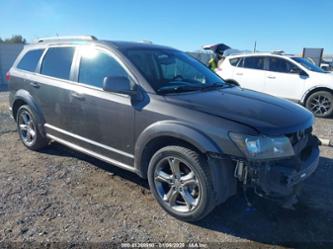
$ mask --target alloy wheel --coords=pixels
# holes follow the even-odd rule
[[[160,161],[157,166],[154,173],[154,180],[155,188],[160,198],[172,209],[177,212],[184,213],[191,212],[198,206],[200,199],[201,188],[198,180],[191,166],[181,159],[176,157],[166,157]]]
[[[327,114],[330,111],[332,103],[331,103],[330,99],[325,96],[319,95],[315,95],[310,101],[310,108],[313,113],[317,115],[323,115]]]
[[[31,115],[28,111],[24,110],[21,112],[20,113],[18,119],[18,126],[20,135],[24,143],[28,146],[30,146],[34,144],[36,140],[37,136],[37,133],[36,128]]]

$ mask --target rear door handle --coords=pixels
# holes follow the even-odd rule
[[[273,76],[268,76],[269,79],[275,79],[277,77]]]
[[[84,100],[84,95],[77,92],[73,92],[72,94],[71,92],[71,96],[75,98],[80,100]]]
[[[38,83],[34,82],[30,82],[30,85],[35,88],[40,88],[40,85]]]
[[[241,76],[244,74],[242,73],[236,73],[236,75]]]

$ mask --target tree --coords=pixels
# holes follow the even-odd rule
[[[10,38],[7,38],[3,40],[0,37],[0,43],[7,43],[11,44],[20,43],[24,44],[26,43],[26,39],[24,38],[20,35],[14,35]]]

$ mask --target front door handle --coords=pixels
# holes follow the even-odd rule
[[[241,76],[244,74],[242,73],[236,73],[236,75]]]
[[[30,82],[30,85],[35,88],[40,88],[40,85],[38,83],[34,82]]]
[[[70,95],[73,97],[80,100],[84,100],[84,95],[77,92],[74,92]]]

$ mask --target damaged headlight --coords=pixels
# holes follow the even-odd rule
[[[284,136],[274,137],[270,137],[262,135],[258,136],[245,135],[241,134],[234,133],[230,133],[230,138],[234,141],[241,151],[245,154],[247,158],[252,159],[272,159],[293,156],[294,152],[293,148],[288,138]]]

